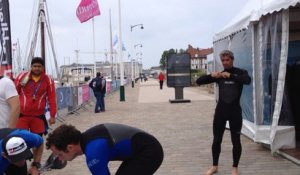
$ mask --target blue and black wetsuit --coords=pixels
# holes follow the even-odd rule
[[[2,128],[4,129],[0,129],[0,145],[2,145],[2,140],[7,136],[11,135],[15,135],[23,138],[29,148],[34,148],[39,147],[42,143],[43,145],[43,138],[37,134],[32,133],[26,130],[20,129]],[[5,171],[5,175],[27,175],[27,168],[26,164],[22,167],[17,167],[16,165],[10,164],[10,163],[7,159],[2,156],[0,156],[0,175],[3,175]],[[2,154],[2,146],[0,146],[0,151]]]
[[[240,159],[242,148],[240,140],[240,134],[242,126],[242,112],[240,104],[240,99],[244,83],[245,84],[250,84],[251,79],[247,71],[239,68],[233,67],[222,72],[230,72],[230,78],[214,78],[210,75],[206,75],[201,77],[197,79],[196,83],[199,85],[212,83],[214,82],[218,84],[219,88],[219,99],[215,111],[214,119],[213,124],[213,133],[214,137],[212,147],[213,161],[213,165],[216,166],[218,165],[219,157],[221,150],[221,144],[224,132],[226,125],[226,121],[229,121],[230,130],[231,134],[231,138],[233,146],[233,167],[237,167]]]
[[[83,133],[80,141],[81,147],[86,157],[86,162],[89,168],[93,175],[109,175],[108,162],[116,160],[123,161],[116,173],[116,175],[152,175],[158,169],[161,164],[163,160],[163,151],[162,147],[156,138],[149,134],[141,130],[125,125],[108,123],[106,124],[101,124],[93,127]]]

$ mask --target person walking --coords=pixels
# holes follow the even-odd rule
[[[221,145],[224,132],[225,131],[226,121],[229,121],[231,136],[233,147],[232,151],[233,155],[232,175],[238,175],[238,166],[242,150],[242,144],[241,146],[240,136],[242,125],[242,110],[240,104],[240,99],[243,87],[243,85],[250,85],[251,79],[246,70],[238,68],[233,66],[234,59],[234,55],[230,50],[225,50],[220,53],[220,57],[224,70],[220,72],[213,72],[209,75],[202,76],[196,80],[196,84],[200,85],[212,83],[217,83],[219,88],[219,99],[216,107],[215,112],[213,123],[213,138],[212,151],[213,163],[212,167],[207,170],[206,175],[212,175],[218,171],[219,156],[221,151]]]
[[[160,85],[160,89],[162,90],[163,89],[163,85],[165,77],[163,73],[161,71],[158,77]]]
[[[19,117],[20,111],[20,105],[19,96],[13,81],[10,79],[6,77],[0,76],[0,124],[0,128],[7,128],[7,127],[11,128],[15,128]]]
[[[16,127],[19,128],[26,129],[32,132],[37,134],[42,135],[47,132],[47,127],[48,123],[45,117],[45,111],[47,102],[50,108],[50,115],[49,124],[51,125],[55,123],[55,118],[57,110],[56,99],[56,93],[54,81],[50,76],[45,73],[44,62],[43,58],[38,57],[34,57],[31,62],[31,70],[28,72],[23,72],[16,77],[15,82],[16,88],[20,96],[19,97],[21,106],[20,115]]]
[[[43,149],[43,138],[38,135],[22,129],[2,128],[0,131],[0,140],[1,144],[0,151],[2,153],[0,159],[0,174],[11,175],[27,175],[27,169],[26,160],[34,158],[29,171],[31,175],[39,175],[38,169],[39,169],[41,165],[40,163],[42,155]],[[29,149],[34,148],[33,154]]]
[[[95,113],[99,113],[101,111],[102,107],[102,81],[101,74],[102,73],[98,72],[96,73],[96,77],[91,80],[89,84],[89,86],[93,91],[94,95],[96,99],[96,102],[94,111]]]
[[[49,135],[46,142],[46,147],[51,150],[54,154],[59,156],[60,160],[65,160],[70,161],[83,154],[85,155],[87,165],[90,171],[94,175],[109,175],[110,173],[108,166],[108,162],[117,160],[122,162],[115,175],[150,175],[154,174],[161,164],[163,160],[163,148],[157,139],[148,133],[137,128],[121,124],[111,123],[105,123],[93,127],[82,133],[73,126],[71,125],[62,125],[57,128],[51,133]]]

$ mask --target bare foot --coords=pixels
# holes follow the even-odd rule
[[[212,175],[218,172],[218,166],[213,166],[209,169],[208,169],[205,175]]]
[[[238,175],[238,168],[236,167],[232,167],[232,175]]]

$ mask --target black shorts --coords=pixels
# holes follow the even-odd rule
[[[132,137],[133,153],[133,157],[127,160],[123,161],[116,174],[117,175],[150,175],[154,174],[161,164],[164,156],[162,147],[158,140],[154,137],[153,136],[146,133],[139,133]]]

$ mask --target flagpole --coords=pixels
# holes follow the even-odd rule
[[[113,76],[114,78],[113,73],[113,53],[112,38],[112,33],[111,18],[111,9],[109,9],[109,23],[110,37],[110,61],[111,65],[110,63],[111,69],[111,80],[113,80]]]
[[[94,66],[94,77],[96,77],[96,58],[95,43],[95,36],[94,21],[94,16],[92,19],[92,24],[93,28],[92,26],[93,30],[93,52]]]
[[[119,53],[120,69],[120,76],[121,80],[120,78],[121,83],[119,84],[121,84],[120,89],[120,101],[125,101],[125,97],[124,80],[124,69],[123,60],[122,55],[123,57],[122,49],[123,51],[122,45],[123,47],[122,36],[121,19],[121,4],[120,0],[118,0],[119,12],[119,45],[118,43],[119,49]]]

